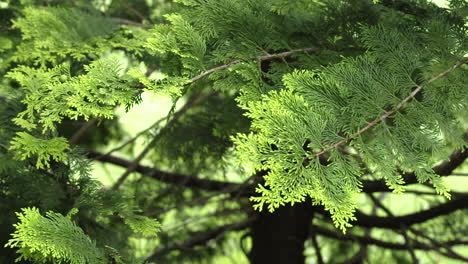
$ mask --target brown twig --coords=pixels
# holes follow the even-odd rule
[[[238,63],[256,59],[256,60],[263,61],[269,60],[277,58],[282,58],[298,53],[318,51],[320,49],[316,47],[308,47],[310,48],[305,48],[290,50],[291,51],[282,52],[274,54],[261,55],[252,57],[247,59],[235,59],[230,62],[210,69],[190,79],[185,85],[189,85],[217,71],[225,69],[230,67]],[[134,85],[133,88],[146,88],[146,85]]]
[[[270,54],[252,57],[249,59],[255,59],[261,61],[269,60],[277,58],[282,58],[287,57],[296,53],[312,52],[317,51],[320,49],[316,47],[310,47],[308,48],[296,49],[284,52],[274,54]],[[236,59],[224,65],[223,65],[212,68],[190,79],[190,84],[207,76],[211,74],[216,71],[228,68],[235,64],[246,61],[248,60],[242,59]]]
[[[326,153],[335,148],[350,141],[354,138],[360,135],[374,126],[383,121],[389,116],[396,112],[419,93],[422,89],[431,83],[443,77],[458,67],[468,62],[466,61],[460,61],[455,64],[445,71],[432,78],[412,91],[410,95],[405,98],[394,107],[393,109],[386,112],[379,117],[373,121],[369,123],[364,127],[350,136],[337,142],[332,145],[313,155],[314,157],[318,157],[325,153]]]
[[[158,69],[158,67],[155,67],[148,69],[145,74],[146,77],[149,77],[152,73]]]

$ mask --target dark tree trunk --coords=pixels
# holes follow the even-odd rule
[[[286,205],[276,209],[274,213],[270,213],[266,209],[262,212],[258,213],[258,216],[251,227],[252,248],[248,256],[251,264],[263,264],[267,263],[282,264],[305,264],[304,248],[304,244],[307,237],[313,214],[310,200],[308,198],[305,202],[292,206]],[[261,68],[262,72],[267,73],[269,69],[271,61],[261,61]],[[259,184],[263,182],[263,177],[268,171],[260,171],[257,175]],[[266,84],[271,84],[270,80],[264,77],[263,80]]]
[[[304,243],[307,238],[309,227],[311,223],[313,212],[309,200],[304,203],[298,204],[294,206],[287,205],[276,209],[274,213],[270,213],[267,211],[261,212],[253,224],[251,233],[252,241],[252,248],[249,254],[250,264],[263,264],[267,263],[284,264],[304,264],[305,260],[304,253]]]

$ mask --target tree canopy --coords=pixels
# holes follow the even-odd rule
[[[0,2],[0,225],[0,263],[138,264],[149,263],[434,263],[468,263],[468,189],[466,159],[468,155],[468,3],[464,0],[450,0],[443,7],[427,0],[263,0],[134,0],[24,0]],[[147,127],[139,131],[131,127],[139,123]],[[136,110],[132,120],[124,118]]]

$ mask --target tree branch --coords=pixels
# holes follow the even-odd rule
[[[432,245],[435,246],[437,252],[455,259],[459,259],[464,261],[468,261],[468,258],[466,258],[453,251],[451,247],[432,238],[427,235],[423,232],[416,229],[412,227],[404,227],[403,231],[398,233],[400,233],[404,236],[405,240],[405,246],[406,244],[413,260],[413,263],[419,263],[419,261],[416,257],[416,255],[413,249],[414,249],[413,245],[416,240],[410,239],[407,234],[407,230],[414,234],[429,240]],[[393,217],[392,212],[379,201],[375,199],[370,193],[369,195],[374,202],[374,203],[386,212],[389,216]],[[441,250],[442,248],[446,250],[446,253]]]
[[[290,56],[297,53],[312,52],[320,50],[316,47],[308,47],[310,48],[305,48],[290,50],[291,51],[282,52],[274,54],[261,55],[252,57],[247,59],[235,59],[225,64],[212,68],[193,77],[184,85],[189,85],[217,71],[225,69],[230,67],[238,63],[256,59],[256,60],[263,61],[271,60],[277,58],[282,58]],[[140,88],[145,88],[145,85],[137,85],[131,87]]]
[[[451,173],[452,176],[468,176],[468,173]]]
[[[320,247],[317,240],[317,236],[316,233],[312,233],[311,238],[312,242],[316,255],[317,260],[317,264],[323,264],[326,262],[324,262]]]
[[[448,160],[433,168],[434,173],[441,176],[447,176],[452,175],[453,170],[460,166],[468,157],[468,148],[464,148],[466,149],[456,151],[451,154]],[[362,183],[363,187],[362,191],[366,193],[379,192],[388,192],[392,190],[386,185],[385,180],[378,180],[374,181],[368,180],[363,180]],[[414,172],[402,174],[405,184],[412,184],[418,182]]]
[[[468,208],[468,196],[459,196],[458,198],[422,211],[401,216],[390,217],[392,216],[383,217],[377,216],[372,216],[365,214],[358,210],[356,211],[355,216],[357,220],[351,221],[350,224],[363,227],[370,228],[376,227],[390,229],[395,229],[408,227],[412,225],[417,224],[445,215],[449,214],[458,210]],[[322,206],[314,206],[316,212],[328,218],[331,218],[330,212],[326,211]]]
[[[358,242],[358,243],[366,245],[374,245],[379,247],[384,248],[395,250],[408,250],[407,246],[404,244],[384,241],[370,237],[350,234],[344,234],[337,232],[332,231],[312,224],[311,229],[316,233],[326,237],[338,239],[344,241]],[[420,242],[415,241],[414,245],[414,249],[434,250],[434,247]],[[458,245],[467,245],[468,241],[456,240],[445,241],[444,244],[453,246]]]
[[[468,196],[460,196],[459,198],[455,199],[431,208],[426,210],[420,211],[412,214],[408,214],[403,216],[390,216],[386,217],[372,216],[367,215],[359,211],[357,211],[355,215],[357,220],[350,223],[357,226],[368,227],[372,227],[391,228],[391,229],[408,227],[412,225],[424,222],[435,218],[439,216],[446,215],[456,211],[460,209],[468,208]]]
[[[317,51],[320,49],[316,47],[308,47],[310,48],[305,48],[292,50],[284,52],[274,54],[270,54],[252,57],[249,59],[255,59],[261,61],[271,60],[277,58],[282,58],[287,57],[296,53],[313,52]],[[190,84],[207,76],[213,73],[213,72],[217,71],[231,67],[231,66],[241,62],[248,61],[245,59],[236,59],[224,65],[223,65],[212,68],[190,79]]]
[[[241,191],[240,195],[244,196],[249,196],[254,194],[251,190],[252,185],[248,185],[203,179],[201,179],[195,175],[185,175],[163,171],[146,166],[138,165],[135,170],[140,173],[162,182],[181,185],[211,191],[219,191],[223,190],[236,191]],[[434,172],[441,176],[445,176],[452,175],[452,171],[454,170],[462,164],[468,156],[468,149],[458,150],[451,154],[449,160],[433,168]],[[114,156],[91,150],[88,153],[88,157],[92,159],[113,164],[119,166],[128,167],[130,163],[128,160]],[[374,181],[366,180],[361,182],[363,183],[363,192],[367,193],[380,192],[387,192],[391,191],[386,184],[384,180],[380,180]],[[416,177],[413,172],[402,175],[406,184],[418,183]],[[260,173],[258,177],[262,176]]]
[[[360,244],[360,248],[358,252],[349,259],[339,264],[363,264],[366,259],[368,255],[368,251],[367,244]],[[372,228],[369,228],[365,230],[364,237],[368,238],[371,237]],[[377,205],[373,204],[371,212],[371,215],[375,215],[377,212]],[[381,193],[378,198],[375,198],[376,199],[380,201],[380,200],[384,199],[384,198],[386,194],[385,193]],[[371,197],[374,198],[373,196]]]
[[[467,63],[467,61],[460,61],[455,64],[445,71],[433,77],[429,80],[423,84],[419,86],[414,90],[409,95],[396,105],[393,109],[386,112],[379,117],[373,121],[369,123],[364,127],[350,136],[339,141],[317,153],[312,156],[318,157],[343,144],[347,143],[384,120],[389,116],[396,112],[419,93],[423,88],[435,81],[445,76],[449,73],[463,64]]]
[[[98,122],[98,119],[94,118],[85,123],[84,125],[79,128],[79,130],[70,137],[69,142],[70,145],[76,145],[78,142],[92,126]]]
[[[122,149],[126,146],[137,140],[139,137],[145,134],[157,126],[167,118],[163,117],[158,120],[150,126],[147,128],[139,132],[133,137],[129,139],[120,145],[110,150],[104,154],[102,155],[105,156],[110,155],[116,151],[118,151]],[[99,157],[94,158],[99,161],[100,157]]]
[[[213,91],[205,96],[198,98],[189,98],[183,107],[179,110],[173,114],[171,119],[147,145],[140,153],[128,166],[126,171],[120,176],[116,182],[112,187],[113,190],[117,190],[123,183],[128,177],[136,168],[139,164],[142,159],[149,153],[151,149],[161,137],[169,129],[177,122],[180,117],[192,107],[201,103],[207,99],[210,96],[217,93]]]
[[[430,241],[432,245],[438,248],[438,252],[449,257],[461,260],[468,262],[468,258],[465,257],[457,253],[448,245],[444,243],[438,241],[428,236],[422,232],[411,227],[410,231],[416,235],[420,236]],[[442,248],[446,250],[446,252],[441,251]]]
[[[134,8],[127,4],[122,0],[118,0],[119,3],[126,9],[133,13],[141,19],[143,21],[148,19],[144,16],[144,15]]]
[[[153,261],[159,256],[167,253],[173,250],[184,250],[191,249],[196,246],[203,244],[210,240],[215,239],[222,235],[228,231],[241,230],[249,226],[255,218],[250,218],[241,222],[230,224],[213,229],[208,231],[195,234],[189,239],[181,242],[175,243],[166,247],[160,248],[156,250],[153,254],[146,259],[146,261]]]
[[[396,229],[396,231],[402,235],[405,241],[405,245],[407,246],[408,250],[409,253],[414,264],[418,264],[419,263],[419,259],[418,259],[414,250],[414,241],[408,235],[408,230],[412,230],[410,226],[409,228],[405,226],[404,228],[400,229]],[[375,198],[370,192],[368,195],[371,199],[373,201],[374,205],[382,209],[388,216],[393,217],[394,217],[393,213],[387,207],[383,205],[380,200]]]
[[[227,182],[205,179],[201,179],[196,176],[192,175],[187,175],[169,172],[160,170],[146,166],[140,165],[139,164],[135,167],[135,171],[159,181],[166,183],[176,184],[183,186],[201,189],[209,191],[217,191],[225,189],[230,190],[238,189],[243,185],[241,184]],[[88,158],[97,160],[113,164],[118,166],[125,167],[129,167],[131,161],[121,158],[114,156],[108,155],[104,155],[102,152],[92,151],[88,151]]]

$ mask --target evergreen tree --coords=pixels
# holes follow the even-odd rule
[[[263,0],[183,0],[173,1],[73,0],[0,1],[0,226],[0,262],[94,264],[126,263],[305,263],[308,258],[313,263],[468,263],[468,216],[468,194],[464,161],[468,156],[468,3],[464,0],[450,0],[444,8],[427,0]],[[120,108],[130,111],[147,102],[156,94],[170,99],[171,106],[167,114],[159,103],[153,105],[163,117],[133,136],[126,134]],[[97,164],[112,164],[112,182],[107,183],[95,168]],[[141,120],[154,119],[141,111]]]

